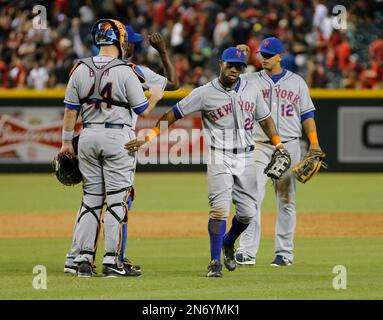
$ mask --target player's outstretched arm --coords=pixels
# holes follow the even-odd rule
[[[274,122],[271,116],[270,116],[264,120],[259,122],[260,125],[263,130],[272,143],[275,147],[283,150],[284,146],[281,141],[280,137],[278,133]]]
[[[151,95],[148,101],[149,103],[148,107],[146,108],[144,112],[142,112],[139,116],[143,117],[144,118],[148,116],[155,107],[159,100],[161,100],[163,96],[163,92],[161,88],[160,87],[156,85],[156,86],[150,88],[149,92],[150,90]]]
[[[164,69],[164,74],[168,81],[166,85],[165,90],[177,90],[179,87],[179,82],[175,67],[172,63],[168,54],[165,42],[162,36],[158,33],[155,33],[149,36],[149,42],[152,46],[154,48],[159,52],[160,56]]]
[[[167,125],[165,125],[166,128],[170,127],[174,122],[178,120],[175,115],[173,110],[172,109],[167,112],[160,118],[156,124],[156,126],[152,128],[152,130],[147,134],[143,140],[141,140],[135,139],[130,141],[123,147],[129,151],[129,153],[133,153],[137,151],[145,144],[150,141],[161,133],[161,122],[166,122]]]

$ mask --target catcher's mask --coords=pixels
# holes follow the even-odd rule
[[[125,28],[125,25],[117,20],[111,19],[101,19],[96,21],[92,28],[91,32],[94,45],[98,47],[106,45],[116,45],[119,50],[119,58],[123,58],[125,50],[128,44],[128,35]]]

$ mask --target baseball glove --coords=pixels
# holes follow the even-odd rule
[[[321,167],[327,169],[328,165],[322,159],[327,155],[320,150],[309,150],[301,161],[296,164],[292,169],[293,172],[297,180],[302,183],[306,183],[308,181],[318,172]]]
[[[77,157],[71,157],[67,155],[63,154],[57,154],[53,160],[52,165],[55,174],[59,182],[60,182],[64,185],[69,186],[76,185],[82,181],[82,175],[79,169],[79,165]]]
[[[272,178],[274,179],[278,179],[289,169],[291,164],[291,160],[289,152],[285,149],[276,149],[273,154],[270,162],[265,169],[264,172],[267,176]]]

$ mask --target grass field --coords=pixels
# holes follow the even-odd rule
[[[206,237],[197,236],[158,238],[149,236],[128,238],[128,257],[142,266],[143,274],[140,278],[118,279],[104,279],[100,277],[81,279],[62,273],[64,257],[70,245],[70,238],[27,238],[18,235],[13,238],[4,238],[0,232],[0,299],[123,299],[158,300],[181,299],[189,300],[200,299],[208,300],[221,299],[383,299],[383,276],[381,270],[383,263],[383,233],[373,236],[367,232],[365,236],[340,236],[335,234],[331,237],[296,237],[296,260],[291,268],[272,268],[268,265],[273,258],[273,237],[263,236],[256,267],[242,267],[230,273],[225,270],[223,279],[206,279],[206,268],[209,261],[209,243],[206,229]],[[383,183],[383,174],[320,174],[306,185],[298,185],[298,225],[301,217],[323,213],[359,215],[383,216],[383,202],[379,188]],[[64,188],[49,174],[20,175],[5,174],[0,176],[0,191],[1,197],[0,218],[12,215],[17,223],[23,224],[23,218],[41,214],[51,218],[63,212],[75,214],[81,198],[81,187]],[[208,210],[205,174],[145,174],[137,173],[136,180],[137,198],[133,207],[138,221],[140,212],[157,214],[187,212],[203,212]],[[47,269],[47,290],[36,290],[32,288],[33,275],[32,270],[35,265],[44,265]],[[347,290],[335,290],[332,285],[335,275],[332,271],[335,265],[344,265],[347,271]],[[266,216],[274,213],[275,206],[270,185],[263,207]],[[101,242],[96,264],[101,268],[102,250],[103,246]]]

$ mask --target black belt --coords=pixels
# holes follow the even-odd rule
[[[280,142],[285,143],[298,139],[298,137],[294,138],[292,138],[288,140],[282,141]],[[267,144],[271,144],[273,143],[269,140],[270,141],[256,141],[258,142]]]
[[[255,148],[255,146],[253,145],[242,148],[237,148],[231,149],[221,148],[217,148],[213,146],[211,146],[211,149],[214,150],[219,150],[225,152],[230,152],[234,154],[236,154],[246,152],[250,152],[254,150]]]
[[[119,124],[107,123],[83,123],[83,128],[92,128],[92,125],[95,124],[99,124],[97,125],[104,124],[105,129],[106,128],[121,129],[124,127],[124,124]]]

